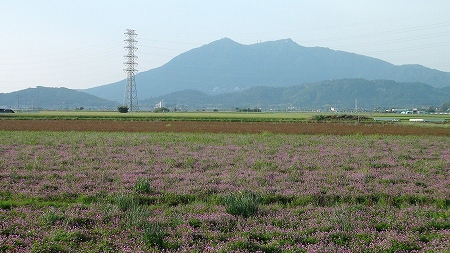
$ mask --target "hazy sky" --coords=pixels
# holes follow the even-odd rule
[[[219,39],[227,37],[239,43],[246,44],[289,38],[300,45],[310,47],[317,46],[375,57],[397,65],[406,64],[418,64],[450,73],[450,0],[375,0],[278,0],[274,1],[254,0],[243,1],[203,0],[176,1],[170,0],[104,0],[0,0],[0,7],[0,94],[37,86],[77,88],[87,88],[111,83],[127,78],[124,72],[125,36],[126,29],[135,29],[137,34],[137,63],[140,72],[161,66],[179,54]]]

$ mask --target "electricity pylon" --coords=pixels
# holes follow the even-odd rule
[[[124,70],[127,74],[127,83],[126,87],[124,100],[123,105],[128,107],[130,112],[137,111],[139,110],[138,103],[136,84],[135,79],[135,75],[137,72],[136,66],[137,64],[135,60],[138,57],[134,54],[137,49],[136,44],[137,43],[135,30],[127,29],[127,32],[124,34],[128,37],[124,41],[128,44],[124,47],[128,53],[124,56],[126,60],[124,63],[126,67]]]

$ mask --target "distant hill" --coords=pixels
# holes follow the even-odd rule
[[[407,83],[388,80],[377,80],[371,81],[364,79],[341,79],[311,83],[288,87],[269,87],[265,86],[253,87],[244,91],[228,93],[228,94],[209,95],[200,91],[188,90],[171,93],[166,95],[140,101],[141,105],[145,104],[150,107],[161,101],[168,108],[194,109],[209,108],[218,108],[222,109],[233,108],[253,108],[260,107],[266,109],[285,109],[289,107],[306,110],[327,109],[334,107],[341,109],[354,109],[356,104],[359,109],[388,108],[419,108],[423,106],[440,106],[444,103],[450,101],[450,90],[446,91],[421,83]]]
[[[440,89],[444,92],[450,93],[450,86],[446,87],[444,87]],[[450,102],[450,97],[449,100]]]
[[[37,108],[61,110],[66,109],[74,109],[82,107],[86,109],[114,109],[116,106],[116,102],[97,97],[86,93],[64,88],[52,88],[39,86],[35,88],[30,88],[23,90],[10,93],[0,93],[0,107],[5,108],[28,109]]]
[[[151,70],[138,73],[136,79],[139,100],[163,95],[182,90],[196,90],[211,95],[242,90],[257,86],[278,87],[286,87],[327,80],[349,78],[362,78],[370,80],[384,79],[399,82],[416,82],[425,83],[437,88],[450,87],[450,73],[440,71],[427,68],[420,65],[407,65],[397,66],[378,59],[346,52],[317,47],[302,47],[290,39],[286,39],[248,45],[243,45],[235,42],[227,37],[181,54],[162,66]],[[118,82],[83,90],[92,95],[119,102],[123,101],[126,82],[123,80]]]

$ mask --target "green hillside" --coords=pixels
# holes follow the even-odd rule
[[[371,81],[364,79],[340,79],[287,87],[269,87],[263,86],[255,87],[242,91],[216,95],[208,95],[199,91],[188,90],[171,93],[166,95],[140,101],[141,105],[152,106],[162,100],[165,107],[194,109],[205,108],[249,108],[280,109],[292,108],[306,110],[329,109],[333,107],[341,109],[354,109],[356,105],[358,109],[389,108],[418,108],[430,106],[439,106],[450,100],[450,92],[421,83],[406,83],[387,80],[377,80]]]
[[[106,109],[111,110],[116,107],[116,103],[111,101],[94,96],[86,93],[64,88],[52,88],[39,86],[35,88],[31,88],[11,93],[0,93],[0,107],[7,108],[17,108],[25,110],[42,108],[47,109],[60,110],[69,109],[73,110],[79,108],[101,110]]]

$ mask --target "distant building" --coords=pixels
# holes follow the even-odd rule
[[[160,101],[160,102],[155,105],[155,108],[162,108],[163,106],[163,100]]]

